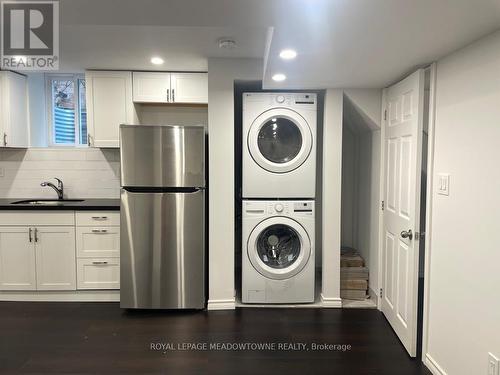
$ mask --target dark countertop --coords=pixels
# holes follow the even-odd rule
[[[120,199],[85,199],[81,202],[64,201],[62,204],[47,205],[39,204],[41,205],[33,204],[12,204],[13,202],[25,200],[36,200],[38,199],[26,198],[14,198],[10,199],[0,199],[0,210],[79,210],[95,210],[120,211]],[[39,200],[43,201],[48,199],[40,198]]]

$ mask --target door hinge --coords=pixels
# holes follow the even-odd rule
[[[383,290],[381,287],[379,290],[379,297],[382,298],[383,296]]]
[[[381,210],[384,211],[385,207],[385,202],[383,199],[381,202]]]
[[[387,119],[387,110],[384,110],[384,121],[388,120]]]

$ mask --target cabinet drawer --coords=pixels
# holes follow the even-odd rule
[[[103,227],[93,226],[91,227],[77,227],[76,234],[77,256],[90,258],[101,257],[120,257],[120,227]]]
[[[120,212],[100,211],[91,211],[85,212],[78,211],[76,214],[76,226],[120,226]]]
[[[90,259],[78,259],[77,264],[77,288],[81,290],[84,289],[119,289],[120,285],[120,263],[118,258],[94,258]]]
[[[74,226],[75,222],[75,218],[74,211],[27,211],[8,210],[0,212],[0,226],[47,226],[51,225],[62,226]]]

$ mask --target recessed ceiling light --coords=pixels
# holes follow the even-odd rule
[[[291,49],[285,49],[281,51],[279,55],[282,59],[289,60],[296,58],[297,54],[297,53],[295,50]]]
[[[152,57],[151,59],[151,63],[156,65],[160,65],[164,63],[164,60],[160,57]]]
[[[272,77],[273,80],[279,82],[286,80],[286,75],[285,75],[281,73],[276,73],[278,74],[274,74]]]

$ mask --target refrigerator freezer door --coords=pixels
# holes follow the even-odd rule
[[[157,126],[135,125],[120,125],[121,187],[155,187],[159,188],[170,187],[205,187],[205,135],[204,128],[200,126]]]
[[[175,309],[180,308],[201,309],[205,307],[205,257],[204,208],[205,190],[199,190],[193,193],[134,193],[122,189],[121,196],[121,308],[140,308]]]

